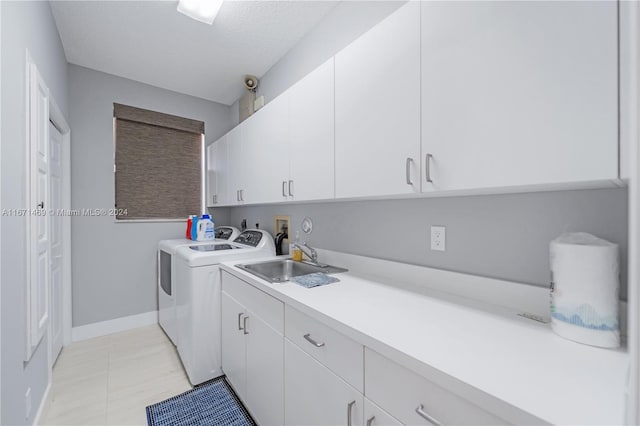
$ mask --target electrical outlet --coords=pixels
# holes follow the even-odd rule
[[[446,228],[443,226],[431,226],[431,250],[440,251],[446,251]]]

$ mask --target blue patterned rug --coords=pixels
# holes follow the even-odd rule
[[[191,390],[158,403],[146,407],[148,426],[255,426],[255,423],[226,381],[223,376],[198,386]]]

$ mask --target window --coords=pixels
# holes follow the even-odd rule
[[[204,122],[114,103],[115,161],[115,205],[117,212],[116,219],[183,219],[192,214],[201,213],[202,197],[202,136],[204,132]]]

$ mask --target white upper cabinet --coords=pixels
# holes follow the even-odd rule
[[[250,178],[246,175],[249,168],[244,155],[246,149],[245,135],[245,126],[239,125],[228,132],[226,136],[228,147],[228,180],[227,184],[228,190],[228,196],[227,200],[229,205],[242,204],[241,197],[247,182]]]
[[[433,157],[423,169],[423,189],[448,190],[580,182],[615,179],[618,175],[617,124],[617,2],[422,2],[422,143],[423,163],[429,153]],[[434,183],[425,182],[430,177]]]
[[[240,125],[245,128],[244,166],[247,180],[241,198],[246,203],[265,203],[282,201],[282,187],[281,183],[283,174],[288,175],[289,166],[288,149],[288,96],[286,92],[265,106]]]
[[[288,91],[289,101],[289,150],[290,172],[288,176],[284,174],[282,179],[284,199],[295,200],[306,200],[329,199],[334,198],[334,59],[332,58],[296,84]]]
[[[228,189],[228,146],[226,135],[207,147],[206,152],[207,168],[206,179],[206,206],[212,207],[229,204]]]
[[[409,2],[355,41],[335,56],[335,169],[337,198],[417,193],[421,191],[420,170],[420,3]]]

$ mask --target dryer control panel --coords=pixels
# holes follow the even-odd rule
[[[234,242],[242,244],[253,247],[257,247],[264,236],[261,231],[248,230],[241,233],[234,241]]]

